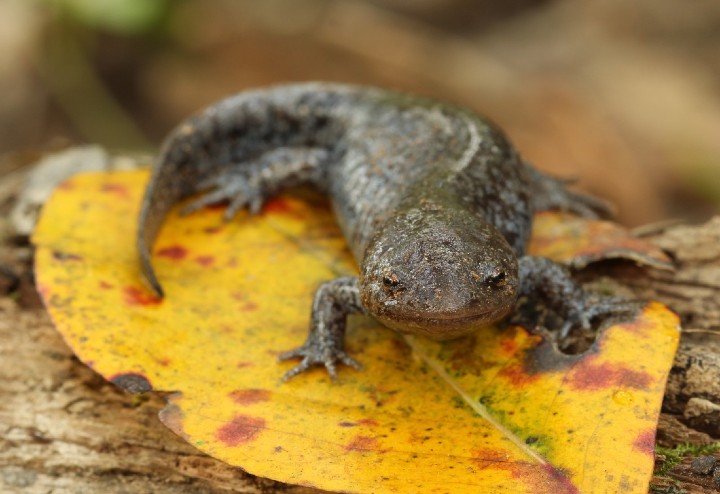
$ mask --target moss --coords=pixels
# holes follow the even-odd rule
[[[681,463],[684,458],[701,456],[711,454],[720,451],[720,441],[709,445],[697,446],[686,443],[678,445],[673,448],[656,447],[656,453],[665,456],[665,461],[660,465],[655,467],[655,475],[664,475],[671,469]]]

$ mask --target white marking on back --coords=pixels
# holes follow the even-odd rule
[[[453,125],[451,120],[444,113],[442,108],[437,106],[430,109],[425,109],[425,113],[429,116],[431,120],[439,124],[445,134],[449,136],[453,135]]]
[[[468,166],[479,150],[482,140],[479,134],[476,124],[471,120],[465,116],[463,116],[467,126],[469,135],[468,144],[460,159],[456,162],[453,168],[456,171],[461,171]]]

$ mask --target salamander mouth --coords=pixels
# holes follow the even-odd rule
[[[401,313],[386,312],[374,315],[383,323],[401,333],[422,335],[435,340],[446,340],[464,336],[496,322],[500,320],[510,312],[512,305],[461,312],[443,313],[422,313],[415,311],[408,311]]]

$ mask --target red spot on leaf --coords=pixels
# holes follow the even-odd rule
[[[236,403],[242,405],[247,405],[260,402],[268,401],[271,397],[271,393],[269,390],[261,389],[242,389],[233,391],[229,394],[230,398]]]
[[[157,363],[162,366],[165,367],[169,366],[171,361],[170,359],[166,357],[164,357],[156,359]]]
[[[508,455],[490,448],[477,448],[472,450],[472,462],[480,470],[488,469],[496,471],[499,470],[508,472],[513,479],[517,479],[527,485],[534,487],[534,489],[517,489],[520,490],[529,490],[532,492],[555,492],[559,493],[574,492],[578,491],[559,489],[554,479],[549,479],[544,467],[536,463],[511,460]]]
[[[293,208],[288,200],[283,198],[275,198],[264,205],[263,209],[263,213],[280,214],[289,214],[293,212]]]
[[[637,389],[647,389],[653,382],[653,376],[646,372],[622,368],[618,370],[619,379],[618,380],[620,385],[631,387]]]
[[[508,462],[508,455],[500,451],[489,448],[475,448],[471,451],[474,462]]]
[[[555,485],[554,486],[554,492],[566,494],[579,494],[580,492],[578,488],[572,483],[568,475],[560,469],[556,468],[549,464],[547,464],[542,467],[549,476]]]
[[[550,492],[560,494],[579,494],[579,490],[571,481],[566,473],[548,464],[543,465],[538,463],[512,460],[504,453],[488,448],[472,449],[472,462],[480,469],[502,470],[508,472],[512,478],[526,485],[525,489],[518,490],[534,492]]]
[[[156,253],[157,256],[163,257],[174,260],[180,260],[185,258],[188,254],[187,249],[183,247],[178,245],[173,245],[175,246],[170,246],[159,249]]]
[[[508,455],[499,451],[488,448],[474,448],[472,451],[472,463],[481,469],[491,468],[493,469],[509,471],[512,475],[515,478],[523,476],[522,472],[519,470],[527,464],[509,461]]]
[[[126,199],[131,196],[127,187],[124,185],[112,183],[106,183],[101,185],[101,191],[114,194],[122,198]]]
[[[125,287],[123,291],[124,299],[128,305],[137,306],[144,306],[155,305],[160,304],[162,300],[151,294],[135,287]]]
[[[633,448],[643,453],[654,457],[655,449],[655,430],[651,429],[640,433],[637,437],[633,443]]]
[[[515,340],[509,339],[503,339],[501,342],[501,347],[503,352],[507,355],[511,355],[515,354],[518,348],[518,346]]]
[[[345,447],[345,451],[375,451],[379,449],[379,445],[377,439],[373,437],[367,436],[358,435],[353,438]]]
[[[647,389],[653,381],[652,376],[646,372],[634,370],[619,364],[604,363],[598,364],[593,363],[592,360],[587,359],[578,363],[572,370],[569,376],[568,383],[576,389],[587,390],[597,390],[612,387],[628,387],[638,389]]]
[[[206,267],[210,266],[214,263],[215,259],[214,256],[208,255],[204,256],[198,256],[195,258],[195,262],[204,267]]]
[[[249,442],[255,439],[258,434],[265,428],[266,423],[263,418],[241,415],[237,415],[230,421],[218,429],[216,433],[217,439],[229,446],[236,446],[240,444]]]
[[[216,234],[222,231],[222,227],[218,226],[214,226],[216,227],[207,227],[203,229],[204,232],[208,234]]]
[[[252,367],[254,364],[252,362],[242,361],[240,362],[238,362],[236,366],[238,368],[245,368]]]
[[[100,281],[98,284],[99,288],[106,290],[112,289],[114,286],[111,284],[105,281]]]
[[[537,374],[530,374],[519,364],[513,364],[507,366],[500,370],[498,374],[511,382],[514,386],[519,387],[525,386],[535,381],[541,377]]]
[[[369,418],[365,418],[358,421],[358,424],[361,425],[367,426],[374,427],[379,425],[377,421],[373,419]]]

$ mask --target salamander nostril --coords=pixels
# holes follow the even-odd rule
[[[393,272],[383,277],[383,282],[386,286],[391,287],[395,287],[399,285],[399,280],[396,274]]]
[[[504,281],[506,278],[506,274],[503,272],[501,272],[494,276],[493,277],[491,280],[496,283],[499,282]]]
[[[490,273],[486,280],[487,283],[493,286],[498,287],[504,286],[507,282],[507,273],[499,269],[497,269]]]

